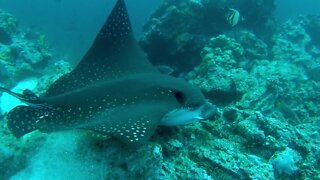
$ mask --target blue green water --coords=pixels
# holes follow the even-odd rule
[[[79,59],[87,49],[95,35],[109,13],[116,0],[97,1],[75,0],[48,0],[44,1],[40,0],[31,0],[25,1],[15,0],[11,1],[5,0],[0,0],[0,7],[3,9],[8,11],[13,14],[19,19],[19,23],[22,27],[45,33],[52,46],[57,49],[57,55],[67,55],[64,53],[60,53],[61,51],[68,52],[68,58],[73,59]],[[131,18],[133,19],[132,23],[136,36],[140,35],[142,26],[150,15],[157,7],[161,2],[161,0],[151,0],[153,1],[139,0],[135,1],[129,0],[127,4]]]
[[[84,130],[61,131],[50,133],[34,131],[20,138],[13,137],[14,129],[19,130],[37,126],[23,126],[29,123],[28,118],[42,106],[29,107],[16,113],[5,114],[21,102],[6,93],[0,93],[0,179],[59,179],[63,180],[94,179],[281,179],[320,179],[320,43],[320,2],[316,0],[275,0],[276,9],[269,3],[273,0],[226,0],[164,0],[168,3],[162,4],[162,0],[126,0],[134,32],[146,57],[163,74],[177,76],[199,88],[208,101],[217,107],[216,113],[208,119],[183,126],[171,127],[158,127],[151,138],[141,146],[129,147],[118,139]],[[96,1],[56,0],[0,0],[0,29],[0,87],[6,87],[15,92],[22,92],[26,87],[40,97],[60,76],[69,73],[87,50],[114,4],[115,0]],[[126,70],[127,63],[122,63],[119,72],[111,68],[105,73],[104,63],[98,68],[89,64],[82,64],[80,70],[97,77],[110,73],[111,77]],[[85,73],[80,75],[76,73],[61,81],[71,79],[77,90],[73,86],[67,95],[72,94],[88,87],[95,88],[91,78],[85,79]],[[206,108],[188,112],[193,108],[186,107],[166,114],[165,119],[176,116],[177,122],[186,117],[205,114]],[[101,43],[109,49],[100,48],[89,56],[91,60],[103,59],[121,48],[113,50],[111,44]],[[179,104],[184,104],[187,98],[184,93],[170,89]],[[125,95],[130,95],[132,88],[119,88],[119,91],[102,91],[108,97],[110,92],[117,94],[121,91]],[[121,36],[130,28],[118,28],[119,24],[115,23],[110,26],[111,32],[120,32]],[[67,108],[63,113],[82,116],[79,112],[84,109],[80,106],[74,110]],[[58,117],[50,120],[52,128],[56,119],[62,127],[70,122]],[[99,98],[80,104],[93,109]],[[50,89],[59,93],[68,83]],[[40,119],[51,114],[46,111],[43,116],[36,114]],[[77,105],[79,99],[67,99]],[[124,97],[122,105],[126,107],[128,99]],[[137,114],[144,114],[143,110],[147,111],[152,118],[152,112],[144,109]],[[109,53],[101,58],[91,58],[102,54]],[[113,123],[124,128],[126,123]],[[118,117],[129,115],[124,107],[126,111]],[[147,22],[145,29],[141,29],[142,25]],[[6,121],[11,118],[11,127]],[[117,60],[130,60],[130,56],[123,59]],[[160,9],[150,16],[160,5]],[[112,102],[122,102],[115,98]],[[21,122],[22,126],[12,126]],[[236,16],[240,22],[233,21]],[[203,116],[196,116],[198,121]],[[19,23],[16,27],[15,17]],[[144,95],[149,97],[148,91]]]
[[[303,1],[297,0],[278,0],[276,1],[275,2],[277,7],[276,12],[276,17],[282,21],[285,21],[290,18],[293,18],[299,15],[300,14],[314,14],[319,13],[320,3],[319,1],[315,0],[307,0]]]
[[[14,0],[0,0],[0,7],[15,15],[19,20],[19,24],[27,28],[45,33],[52,46],[57,49],[57,55],[67,55],[64,53],[60,53],[60,51],[68,52],[68,58],[73,59],[79,59],[90,45],[92,39],[95,35],[103,22],[105,17],[111,9],[115,1],[115,0],[96,1],[76,0],[49,0],[45,1],[39,0],[30,0],[26,1]],[[278,8],[276,10],[276,15],[279,20],[284,21],[291,17],[295,17],[302,13],[317,13],[320,6],[319,2],[316,0],[309,0],[301,2],[300,0],[286,1],[278,0],[275,1]],[[163,0],[154,0],[150,1],[144,0],[130,0],[127,2],[130,15],[132,20],[134,31],[137,37],[141,34],[141,27],[149,16]]]

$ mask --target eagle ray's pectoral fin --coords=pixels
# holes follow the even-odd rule
[[[101,120],[95,120],[95,123],[80,127],[82,129],[87,129],[95,131],[101,134],[105,134],[110,135],[117,138],[130,145],[138,145],[143,143],[147,141],[154,133],[161,119],[166,112],[167,104],[165,103],[151,104],[153,103],[140,103],[142,104],[130,105],[127,106],[125,111],[121,108],[114,110],[110,113],[106,112],[101,114],[101,116],[96,118]]]

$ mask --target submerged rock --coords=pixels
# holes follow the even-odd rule
[[[252,32],[243,30],[244,31],[240,31],[239,36],[236,41],[242,45],[244,49],[244,53],[243,56],[247,59],[253,61],[251,60],[267,59],[268,57],[268,46],[264,41],[260,39],[253,33]],[[249,64],[251,63],[247,62],[245,63]]]
[[[188,78],[190,82],[200,87],[213,102],[220,104],[228,104],[235,102],[238,107],[259,110],[266,114],[273,115],[279,118],[288,120],[293,124],[298,124],[307,120],[310,116],[319,115],[319,108],[317,108],[316,101],[311,101],[307,99],[318,99],[319,85],[313,81],[309,81],[308,75],[311,73],[316,73],[318,68],[314,68],[310,73],[308,66],[300,66],[300,64],[290,59],[286,59],[287,55],[292,58],[292,51],[286,52],[285,47],[281,49],[277,43],[273,46],[273,54],[276,48],[283,53],[272,57],[276,59],[264,59],[269,57],[269,47],[261,40],[256,37],[251,33],[243,30],[238,38],[231,38],[225,35],[221,35],[211,38],[201,52],[201,56],[203,60],[201,64],[188,74]],[[304,43],[309,43],[309,38],[302,38],[297,42],[299,46],[305,47]],[[278,42],[282,41],[289,42],[292,36],[284,36],[276,41]],[[301,50],[302,53],[306,53],[310,57],[310,53]],[[315,59],[308,59],[308,62],[312,61],[315,62]],[[297,89],[300,89],[300,93],[297,93]]]
[[[310,79],[310,73],[317,73],[317,67],[309,68],[319,60],[315,55],[318,51],[317,46],[312,39],[314,38],[308,30],[308,20],[300,17],[295,20],[291,20],[284,25],[282,32],[275,34],[275,43],[271,46],[255,36],[252,32],[242,31],[237,37],[233,38],[223,35],[212,37],[203,49],[201,55],[203,61],[199,66],[189,73],[188,77],[190,82],[199,86],[206,94],[209,99],[219,105],[223,111],[222,115],[218,121],[206,123],[202,128],[212,133],[212,140],[223,137],[225,146],[234,143],[238,143],[238,147],[245,147],[242,151],[230,153],[229,157],[225,152],[211,159],[216,165],[223,167],[223,171],[234,178],[247,177],[244,173],[240,173],[229,168],[224,169],[227,163],[236,161],[230,154],[240,154],[238,158],[245,154],[254,162],[262,161],[267,162],[263,168],[270,171],[264,175],[270,179],[282,177],[316,178],[320,170],[317,166],[319,155],[319,149],[310,148],[310,144],[317,148],[320,142],[318,138],[319,132],[313,129],[319,127],[317,121],[320,116],[319,98],[320,86],[316,75]],[[295,158],[287,156],[287,148],[296,154]],[[216,160],[222,157],[231,158],[226,162],[220,163]],[[239,97],[233,96],[233,92],[239,92]],[[307,50],[312,45],[312,51]],[[247,171],[254,169],[246,167]],[[233,72],[242,72],[237,74]]]
[[[240,11],[245,20],[239,23],[239,26],[255,33],[264,39],[269,39],[274,31],[273,16],[273,12],[275,8],[273,0],[264,0],[258,1],[246,0],[242,1],[224,0],[180,0],[174,1],[166,0],[151,17],[144,27],[144,33],[140,41],[141,46],[147,53],[149,59],[153,64],[160,65],[166,65],[170,66],[176,70],[176,74],[188,72],[201,63],[201,59],[199,54],[209,38],[233,30],[230,24],[227,23],[226,16],[230,8],[235,8]],[[251,52],[252,55],[259,56],[263,56],[265,52],[259,51],[259,53],[255,52]]]
[[[8,45],[12,43],[12,39],[11,35],[12,35],[17,32],[17,20],[10,14],[0,9],[0,43],[3,44]]]
[[[320,45],[319,35],[320,31],[320,15],[302,15],[295,19],[290,20],[283,25],[280,30],[282,32],[275,36],[274,40],[274,44],[272,51],[272,53],[275,59],[289,61],[304,67],[306,70],[308,76],[313,80],[319,81],[319,73]]]
[[[48,47],[44,43],[40,43],[38,37],[35,39],[30,39],[26,38],[26,33],[19,30],[17,24],[17,20],[10,14],[0,10],[0,61],[1,67],[0,77],[2,82],[8,86],[12,86],[16,82],[25,78],[32,76],[36,76],[40,75],[47,66],[52,55],[51,54]]]
[[[220,35],[211,39],[203,49],[201,53],[203,60],[201,64],[193,71],[188,74],[188,79],[190,79],[190,82],[196,85],[205,91],[206,93],[214,102],[224,104],[239,100],[244,93],[249,90],[250,86],[255,83],[253,77],[250,77],[248,72],[244,69],[240,67],[240,63],[244,52],[244,49],[241,44],[237,43],[235,39],[228,37],[224,35]]]

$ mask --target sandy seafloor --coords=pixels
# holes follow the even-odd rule
[[[233,28],[225,20],[224,7],[230,7],[231,1],[172,1],[167,0],[152,16],[146,24],[139,42],[151,62],[157,65],[166,65],[175,70],[173,75],[184,78],[202,89],[208,100],[219,108],[219,114],[212,119],[188,125],[172,128],[160,127],[150,141],[143,146],[132,148],[123,145],[113,138],[79,130],[58,132],[48,134],[35,131],[19,139],[12,136],[6,125],[6,113],[20,102],[5,94],[0,97],[1,116],[0,139],[0,179],[150,179],[320,179],[320,53],[320,15],[302,15],[280,24],[272,15],[275,7],[267,1],[261,1],[248,5],[246,1],[235,3],[246,19]],[[46,34],[19,28],[17,19],[7,12],[0,10],[0,84],[18,92],[28,88],[38,94],[44,93],[48,86],[58,78],[72,69],[69,59],[57,58],[46,40]],[[251,16],[247,9],[251,9],[256,16]]]

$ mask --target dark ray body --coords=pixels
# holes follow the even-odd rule
[[[108,19],[98,34],[92,46],[75,69],[54,82],[43,96],[37,97],[26,89],[26,94],[19,95],[6,89],[0,89],[9,93],[29,104],[29,106],[18,106],[9,112],[7,117],[9,128],[15,136],[19,137],[37,129],[43,132],[49,132],[74,129],[87,129],[114,136],[128,143],[139,143],[151,136],[158,125],[172,124],[172,116],[179,115],[178,120],[203,119],[214,113],[214,107],[207,104],[200,90],[184,81],[161,73],[149,63],[134,39],[126,8],[123,0],[118,0]],[[32,95],[32,99],[24,98]]]

